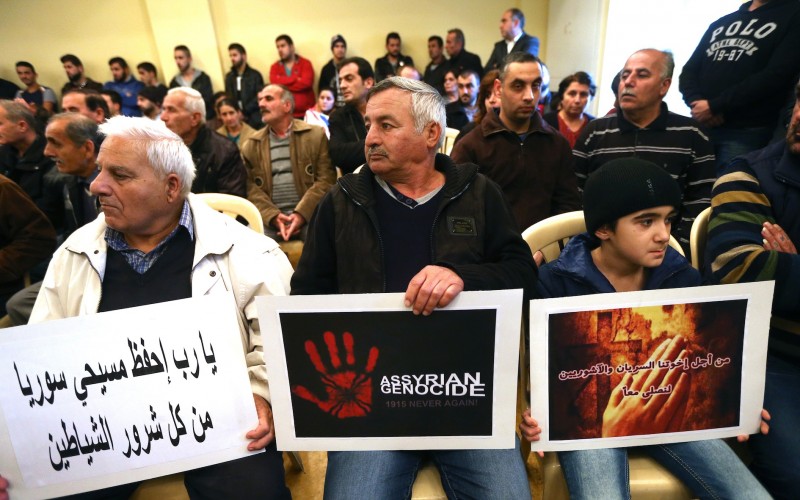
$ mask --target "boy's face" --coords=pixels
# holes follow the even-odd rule
[[[609,256],[624,264],[626,263],[632,266],[650,268],[659,266],[663,261],[669,241],[672,222],[677,213],[673,206],[661,206],[635,212],[619,219],[614,230],[606,225],[597,230],[596,235],[603,243],[603,252],[610,252]]]

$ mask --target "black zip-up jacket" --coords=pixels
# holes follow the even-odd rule
[[[478,167],[473,164],[455,165],[449,157],[437,153],[435,167],[445,174],[446,180],[441,193],[441,200],[432,228],[419,228],[430,233],[432,254],[429,263],[453,269],[465,283],[464,291],[524,288],[526,300],[534,296],[537,272],[530,250],[518,231],[499,187],[477,171]],[[378,293],[387,291],[383,260],[384,252],[373,193],[374,175],[368,167],[357,173],[339,178],[338,183],[322,200],[312,218],[303,252],[291,282],[291,293],[295,295],[349,293]]]
[[[366,129],[364,118],[354,105],[349,104],[335,110],[330,116],[329,125],[330,136],[329,151],[333,164],[341,169],[343,174],[352,172],[359,166],[366,162],[364,150],[366,134]]]

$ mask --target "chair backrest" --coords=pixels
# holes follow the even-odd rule
[[[450,155],[455,142],[455,138],[457,137],[460,132],[459,130],[454,128],[446,127],[445,132],[445,140],[439,152],[448,155]]]
[[[707,239],[708,227],[712,210],[710,206],[701,212],[695,219],[690,230],[690,240],[691,262],[692,266],[702,272],[703,262]]]
[[[522,235],[534,254],[540,250],[544,256],[544,262],[550,262],[556,259],[563,249],[570,238],[585,231],[586,229],[583,211],[574,211],[553,216],[536,223],[524,231]],[[671,235],[669,244],[683,256],[684,252],[675,238]]]
[[[264,234],[263,220],[257,207],[247,199],[232,195],[220,193],[203,193],[196,195],[213,209],[234,218],[241,215],[248,223],[249,227],[260,234]]]

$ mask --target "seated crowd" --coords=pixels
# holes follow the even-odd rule
[[[347,40],[340,33],[330,38],[331,59],[317,80],[311,62],[298,54],[289,34],[275,39],[278,56],[266,79],[248,64],[246,48],[235,42],[228,46],[232,70],[225,76],[225,91],[214,95],[210,76],[194,66],[188,46],[174,47],[177,73],[165,87],[151,62],[137,65],[138,81],[122,56],[107,61],[113,79],[102,85],[85,75],[80,58],[69,53],[60,58],[68,78],[58,103],[55,91],[39,84],[33,64],[22,60],[15,65],[25,89],[0,104],[0,315],[12,326],[191,297],[195,293],[231,293],[213,284],[194,286],[209,273],[192,272],[192,266],[216,270],[234,283],[241,331],[259,421],[247,434],[249,450],[266,449],[266,453],[185,473],[185,483],[191,498],[290,498],[276,446],[261,334],[252,302],[257,295],[402,292],[412,313],[426,316],[447,305],[463,290],[524,289],[525,300],[766,280],[776,281],[772,331],[770,335],[762,432],[748,441],[754,458],[749,469],[723,440],[700,441],[645,447],[699,498],[792,498],[800,477],[795,425],[800,419],[799,260],[800,226],[794,209],[800,198],[800,57],[800,6],[797,2],[754,0],[712,24],[681,73],[680,90],[691,109],[691,118],[672,113],[664,102],[676,66],[671,52],[649,48],[633,51],[618,74],[614,110],[597,119],[586,112],[597,87],[589,74],[580,70],[562,79],[552,101],[546,98],[549,74],[538,56],[539,39],[524,32],[525,16],[516,8],[502,13],[500,35],[487,64],[465,49],[465,35],[458,27],[428,39],[429,62],[421,72],[403,51],[399,33],[386,35],[386,54],[374,62],[347,55]],[[434,460],[449,498],[530,498],[531,492],[519,449],[329,452],[324,498],[407,498],[422,460]],[[577,498],[629,498],[626,448],[558,452],[571,495]],[[685,394],[691,381],[670,370],[658,375],[677,389],[653,410],[623,404],[613,396],[602,422],[604,437],[636,423],[656,432],[668,431],[674,405],[667,398]],[[587,232],[571,239],[557,260],[543,266],[521,237],[522,230],[554,215],[583,209]],[[207,208],[194,193],[226,193],[252,201],[263,217],[266,238]],[[755,57],[706,57],[746,22],[760,45]],[[691,223],[712,206],[704,270],[689,266]],[[688,340],[677,335],[653,354],[674,360],[687,355]],[[471,218],[473,240],[447,230],[447,215]],[[537,441],[542,430],[526,409],[519,427],[523,439]],[[277,242],[303,241],[303,251],[294,271]],[[451,152],[441,154],[447,127],[461,131]],[[139,485],[134,483],[103,492],[125,497]],[[686,258],[667,245],[671,235],[680,243]],[[7,481],[0,476],[0,499],[6,498]],[[788,125],[778,120],[789,101]],[[642,372],[625,382],[643,385]]]

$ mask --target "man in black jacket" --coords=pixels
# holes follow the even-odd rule
[[[497,42],[484,70],[486,72],[496,69],[500,69],[506,56],[512,52],[526,52],[538,57],[539,47],[539,41],[537,37],[529,35],[524,32],[525,18],[521,10],[513,8],[505,11],[501,19],[500,26],[500,32],[503,39]]]
[[[386,48],[387,52],[385,56],[375,60],[375,79],[377,83],[388,77],[399,75],[400,69],[404,66],[414,66],[413,59],[401,53],[401,40],[400,35],[396,32],[389,32],[386,37]]]
[[[365,117],[369,127],[366,143],[368,165],[357,174],[344,176],[323,199],[311,221],[304,249],[291,283],[292,294],[317,294],[405,292],[405,303],[416,315],[430,315],[435,308],[447,306],[462,290],[489,290],[522,288],[530,298],[536,279],[536,268],[529,249],[519,234],[499,187],[478,172],[475,164],[456,165],[445,155],[436,154],[444,139],[445,120],[444,101],[437,91],[425,83],[403,78],[389,78],[370,91]],[[530,491],[525,468],[518,449],[460,450],[352,452],[329,452],[325,489],[325,498],[394,498],[406,496],[423,455],[431,456],[436,464],[447,471],[447,480],[442,483],[450,498],[530,498]]]
[[[184,45],[177,45],[174,50],[174,59],[179,71],[169,83],[169,88],[188,87],[195,89],[201,94],[205,104],[205,118],[213,118],[215,114],[213,95],[213,87],[209,76],[201,70],[192,65],[192,57],[190,49]]]
[[[196,176],[190,190],[195,193],[215,192],[230,194],[246,198],[247,194],[247,175],[238,148],[230,141],[206,127],[203,99],[198,91],[185,87],[170,89],[163,102],[163,109],[160,117],[168,128],[180,136],[191,151],[196,167]]]
[[[343,60],[340,65],[339,73],[340,87],[346,103],[344,107],[338,109],[331,115],[329,123],[330,137],[329,150],[333,164],[341,169],[342,173],[348,173],[365,163],[364,148],[364,140],[366,136],[366,129],[364,123],[364,115],[366,111],[366,101],[367,93],[374,83],[374,73],[368,61],[359,57],[354,57]]]
[[[248,124],[256,129],[260,129],[263,125],[259,108],[257,95],[265,85],[261,73],[251,67],[247,63],[247,54],[245,48],[240,43],[231,43],[228,48],[232,66],[231,71],[225,76],[225,91],[227,95],[238,102]]]

